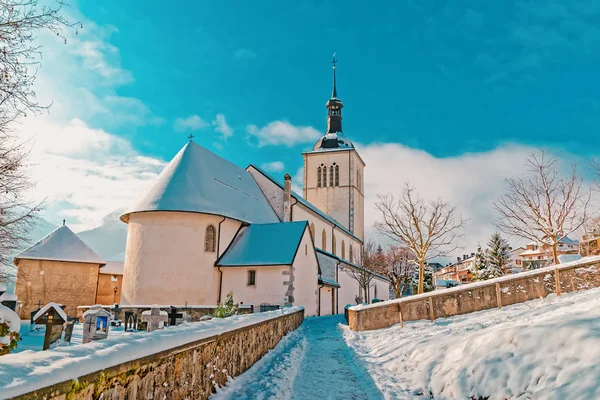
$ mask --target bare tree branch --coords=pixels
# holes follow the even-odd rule
[[[558,162],[556,158],[547,156],[544,151],[530,155],[527,164],[530,174],[527,178],[507,179],[507,191],[495,204],[495,208],[500,215],[496,222],[499,229],[505,233],[526,239],[539,244],[551,245],[554,263],[558,265],[558,244],[561,240],[582,227],[589,217],[588,208],[591,198],[591,191],[584,188],[584,178],[578,173],[576,164],[571,164],[570,173],[565,176],[560,175],[558,171]]]
[[[30,202],[24,199],[25,193],[32,185],[27,175],[27,161],[29,153],[26,143],[19,142],[13,126],[29,113],[35,114],[48,109],[50,105],[42,105],[37,101],[33,85],[41,60],[41,47],[36,44],[36,34],[41,31],[49,31],[66,41],[62,33],[64,28],[74,28],[81,23],[69,23],[60,13],[65,4],[60,0],[56,0],[39,4],[38,0],[0,0],[0,282],[14,279],[14,274],[11,257],[27,243],[28,236],[42,204]]]
[[[374,225],[378,231],[398,243],[407,247],[413,252],[419,268],[418,294],[423,293],[424,271],[426,261],[435,257],[445,256],[457,249],[456,240],[463,235],[463,230],[466,220],[457,214],[456,208],[449,203],[440,199],[428,202],[418,196],[409,184],[405,183],[402,194],[398,196],[390,195],[378,195],[378,200],[375,205],[381,214],[382,220]]]

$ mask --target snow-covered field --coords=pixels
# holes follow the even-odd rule
[[[435,399],[465,399],[489,396],[490,400],[501,399],[600,399],[600,288],[588,291],[537,300],[496,310],[483,311],[430,322],[422,321],[406,323],[403,329],[399,325],[375,331],[355,332],[344,326],[344,337],[386,399],[405,399],[433,395]]]

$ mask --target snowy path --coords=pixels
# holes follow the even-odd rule
[[[382,395],[375,385],[371,377],[356,358],[353,351],[347,345],[343,337],[342,328],[339,324],[343,322],[343,316],[308,317],[299,328],[287,336],[270,352],[245,373],[236,378],[210,399],[364,399],[383,399]]]

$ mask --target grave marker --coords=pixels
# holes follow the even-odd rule
[[[93,341],[107,339],[110,325],[111,314],[99,305],[90,306],[90,309],[83,314],[84,323],[83,332],[83,344]]]
[[[161,311],[158,305],[152,305],[151,310],[149,310],[142,312],[141,321],[147,323],[147,331],[151,332],[158,329],[163,329],[165,324],[168,319],[168,313],[165,311]]]
[[[33,318],[35,324],[42,324],[46,326],[46,330],[44,340],[43,350],[46,350],[57,345],[60,341],[64,324],[67,320],[67,316],[59,305],[51,302],[38,311]]]
[[[168,315],[169,322],[169,326],[174,326],[178,325],[178,324],[177,320],[180,319],[179,323],[181,323],[181,319],[183,318],[183,313],[178,313],[176,307],[171,306],[170,308],[170,312]]]

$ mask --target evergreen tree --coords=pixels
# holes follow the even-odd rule
[[[505,272],[505,268],[510,258],[509,247],[507,242],[500,234],[496,232],[491,237],[488,243],[488,265],[487,279],[503,276]]]
[[[472,280],[475,281],[479,281],[489,279],[487,276],[488,265],[488,261],[484,252],[478,243],[477,251],[475,255],[474,266],[474,270]]]
[[[424,269],[423,292],[432,292],[435,288],[433,278],[433,269],[427,264]],[[413,290],[413,294],[418,294],[418,271],[415,271],[415,273],[412,284]]]
[[[216,318],[225,318],[237,314],[237,307],[238,306],[234,305],[233,293],[231,290],[227,295],[224,304],[219,304],[212,315]]]

